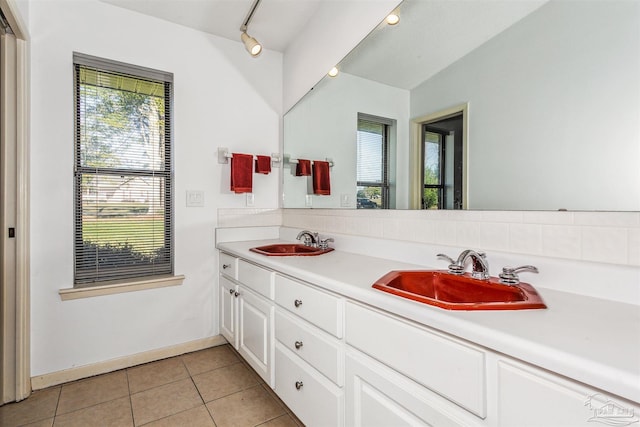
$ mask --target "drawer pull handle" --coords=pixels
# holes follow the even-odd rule
[[[238,291],[235,291],[234,296],[237,298],[240,294]]]
[[[295,307],[297,308],[302,305],[302,301],[297,299],[294,302]]]
[[[235,291],[233,290],[235,289],[229,289],[229,294],[232,295],[233,295]]]
[[[297,390],[300,390],[303,386],[303,382],[301,381],[296,381],[295,386]]]
[[[223,269],[226,269],[231,267],[231,264],[223,264]]]
[[[303,342],[301,341],[296,341],[294,345],[296,349],[300,349],[303,345]]]

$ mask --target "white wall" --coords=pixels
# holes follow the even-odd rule
[[[397,152],[398,164],[407,164],[409,147],[408,148],[409,91],[399,89],[344,73],[340,73],[337,77],[324,79],[286,115],[284,122],[285,153],[297,158],[322,160],[326,158],[333,158],[336,162],[331,171],[331,196],[312,196],[312,208],[343,207],[356,208],[356,138],[358,112],[397,120]],[[284,178],[284,206],[288,208],[305,208],[305,196],[308,192],[307,181],[311,178],[293,176],[295,165],[283,168]],[[406,168],[400,168],[396,182],[397,187],[406,187],[408,180]],[[341,194],[349,195],[349,206],[341,206]],[[398,194],[408,195],[407,189],[397,191]],[[402,200],[399,205],[406,204],[407,200]]]
[[[381,22],[383,18],[399,4],[401,0],[370,0],[342,1],[331,0],[322,2],[312,19],[306,25],[304,31],[299,33],[295,41],[286,49],[284,57],[284,111],[288,110],[312,88],[331,68],[337,64],[370,32]]]
[[[282,54],[266,50],[258,59],[250,58],[240,43],[219,38],[92,0],[34,0],[29,5],[29,28],[31,35],[31,226],[32,376],[39,375],[208,337],[218,334],[216,287],[217,261],[213,242],[218,207],[244,207],[244,196],[229,193],[229,165],[217,165],[216,147],[225,145],[233,151],[267,154],[278,151],[282,108]],[[176,249],[175,272],[187,276],[182,286],[61,302],[57,289],[73,287],[73,92],[72,55],[74,51],[174,73],[175,241]],[[256,207],[267,208],[277,207],[278,178],[276,174],[255,176]],[[205,191],[205,208],[185,208],[185,190]]]
[[[11,7],[15,6],[20,16],[21,22],[26,26],[25,30],[29,29],[28,28],[29,20],[29,0],[7,0],[7,2]]]
[[[552,1],[413,90],[411,94],[411,117],[417,117],[469,101],[469,209],[499,209],[640,210],[640,143],[640,78],[640,36],[639,32],[640,2],[590,2]]]

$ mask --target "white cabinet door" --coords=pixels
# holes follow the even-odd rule
[[[501,427],[535,427],[560,426],[564,427],[606,425],[638,425],[640,421],[640,405],[611,396],[583,385],[517,362],[508,360],[500,360],[498,364],[498,398],[497,425]]]
[[[272,340],[273,334],[273,305],[267,300],[251,291],[243,286],[239,286],[238,294],[238,351],[245,359],[258,373],[266,383],[273,387],[273,344]]]
[[[375,427],[428,426],[447,427],[478,426],[482,425],[480,420],[442,397],[393,370],[354,350],[348,350],[346,360],[345,393],[346,425],[356,427]]]
[[[236,331],[237,317],[237,304],[235,294],[237,291],[237,286],[226,278],[221,276],[219,279],[219,308],[220,332],[237,350],[238,346],[238,343]]]

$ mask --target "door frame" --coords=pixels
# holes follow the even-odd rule
[[[4,272],[0,277],[0,291],[2,295],[0,326],[2,330],[2,345],[0,349],[0,371],[3,375],[0,385],[0,404],[26,399],[31,392],[30,369],[30,273],[29,220],[30,216],[29,197],[29,73],[28,32],[14,0],[0,0],[0,8],[13,33],[3,36],[2,63],[3,70],[2,77],[4,90],[1,98],[2,141],[3,159],[0,171],[3,175],[1,192],[3,197],[0,241],[2,256],[0,260]],[[8,227],[15,228],[15,237],[9,240]],[[3,153],[11,153],[10,159]],[[3,203],[8,199],[12,203]],[[10,275],[6,272],[11,269]]]
[[[468,121],[469,103],[468,102],[422,116],[410,120],[410,159],[409,166],[410,176],[409,189],[410,187],[409,202],[409,209],[421,209],[422,194],[423,188],[421,167],[423,154],[422,143],[422,127],[431,123],[437,122],[458,115],[462,115],[462,133],[463,155],[463,180],[462,210],[467,209],[468,203]]]

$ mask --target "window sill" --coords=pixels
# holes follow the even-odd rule
[[[175,276],[159,277],[141,280],[115,283],[79,288],[67,288],[59,290],[59,295],[63,301],[77,299],[137,291],[172,286],[182,285],[185,278],[184,274]]]

